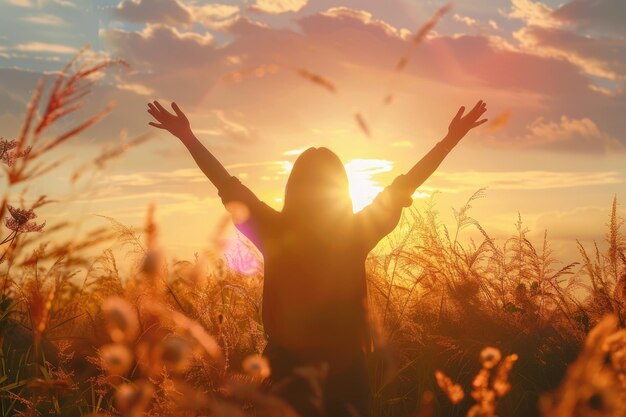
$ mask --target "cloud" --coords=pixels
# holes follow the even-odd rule
[[[525,142],[531,147],[539,147],[554,150],[580,152],[602,152],[619,151],[623,152],[625,148],[618,140],[601,131],[595,123],[588,118],[575,119],[571,119],[566,116],[562,116],[558,122],[548,122],[540,118],[533,122],[529,127],[530,133]]]
[[[541,27],[557,27],[562,24],[552,16],[553,10],[548,6],[540,1],[524,0],[511,0],[511,10],[506,14],[509,18],[522,20],[529,25]]]
[[[56,4],[63,7],[70,8],[77,8],[77,6],[73,1],[67,0],[53,0],[55,4]]]
[[[182,68],[192,66],[200,67],[211,63],[214,57],[213,35],[206,33],[202,35],[194,32],[180,32],[171,26],[149,25],[140,32],[130,32],[114,29],[101,31],[101,36],[106,46],[116,55],[123,58],[129,62],[140,67],[146,65],[159,71],[164,71],[169,68],[177,67]]]
[[[153,96],[156,91],[139,83],[129,83],[119,82],[115,85],[118,89],[130,91],[138,95],[145,96]]]
[[[41,42],[28,42],[30,43],[19,44],[11,48],[18,51],[29,52],[49,53],[68,54],[74,54],[78,52],[78,49],[67,45],[56,44]]]
[[[410,89],[395,91],[393,106],[405,106],[412,100],[417,104],[421,96],[429,96],[428,123],[434,126],[447,124],[451,98],[466,101],[468,88],[489,100],[491,107],[511,109],[512,122],[498,131],[498,139],[505,143],[528,134],[527,127],[541,115],[547,120],[559,121],[563,113],[576,120],[587,118],[609,138],[625,141],[626,121],[620,115],[623,111],[623,98],[600,91],[580,69],[580,63],[574,63],[555,53],[538,53],[533,47],[511,45],[500,37],[479,35],[431,36],[413,50],[403,31],[365,11],[336,6],[321,13],[295,18],[296,29],[274,28],[240,16],[225,28],[231,38],[226,42],[209,34],[182,31],[163,25],[149,25],[136,32],[113,29],[101,30],[101,38],[111,53],[130,62],[136,70],[127,76],[125,83],[132,85],[140,84],[155,92],[155,97],[166,97],[207,110],[216,107],[212,102],[221,100],[219,107],[231,115],[239,111],[238,124],[260,132],[263,127],[284,132],[311,132],[315,129],[339,130],[353,134],[352,125],[329,124],[337,119],[342,107],[360,106],[366,96],[379,101],[383,92],[377,86],[402,79]],[[294,68],[304,68],[329,80],[337,87],[337,94],[331,95],[298,75]],[[397,128],[383,130],[393,137],[406,137],[417,119],[398,112]],[[401,74],[394,71],[397,61],[411,49],[409,64]],[[291,148],[302,146],[312,140],[303,135],[302,143],[292,143]],[[557,30],[544,27],[527,26],[527,30]],[[278,113],[281,117],[281,124],[272,123]],[[588,50],[607,60],[590,45]],[[353,112],[344,116],[351,122]],[[616,74],[619,68],[614,65],[611,70]],[[204,124],[201,129],[213,129]],[[272,106],[266,105],[271,96]]]
[[[272,14],[279,14],[289,12],[298,12],[308,4],[308,0],[256,0],[256,2],[249,8],[250,10]]]
[[[27,8],[31,8],[35,6],[31,0],[7,0],[7,4],[8,3],[15,6],[20,7]]]
[[[232,23],[239,15],[239,6],[214,3],[202,5],[187,4],[177,0],[124,0],[113,10],[113,16],[118,19],[135,23],[171,25],[187,27],[191,27],[195,23],[199,23],[210,29],[221,29]]]
[[[359,10],[346,7],[334,7],[318,15],[319,19],[316,19],[316,16],[307,17],[300,19],[300,23],[305,25],[305,28],[313,29],[312,25],[308,24],[309,20],[320,23],[324,22],[330,24],[334,27],[343,27],[344,30],[352,27],[356,28],[365,26],[371,31],[380,31],[388,36],[397,37],[400,35],[400,31],[386,21],[374,18],[372,14],[364,10]],[[315,29],[317,32],[319,29]]]
[[[211,115],[210,120],[204,120],[200,118],[195,119],[205,123],[202,125],[207,125],[211,128],[197,129],[196,132],[201,135],[206,135],[227,138],[235,141],[239,144],[244,143],[256,142],[258,139],[258,133],[242,124],[236,122],[225,114],[227,113],[220,109],[213,109],[210,114]]]
[[[571,118],[564,115],[556,121],[549,121],[540,116],[527,126],[527,133],[521,137],[516,137],[505,140],[492,138],[484,140],[485,145],[492,147],[514,149],[538,149],[568,153],[597,154],[605,154],[626,151],[626,146],[617,139],[602,131],[593,120],[585,117],[579,119]]]
[[[37,6],[41,8],[44,2],[40,0],[39,1],[27,0],[5,0],[5,2],[18,7],[27,8],[33,8]],[[56,4],[63,7],[76,8],[76,4],[71,1],[67,0],[52,0],[52,3]]]
[[[55,15],[49,14],[40,14],[33,16],[29,16],[22,18],[23,21],[40,25],[55,26],[59,26],[64,24],[64,20]]]
[[[192,15],[186,6],[178,0],[122,0],[113,11],[113,16],[119,19],[136,23],[156,23],[176,25],[190,25],[192,22]]]
[[[545,56],[550,56],[568,60],[588,74],[612,80],[626,80],[626,41],[623,21],[626,17],[626,2],[619,0],[574,0],[554,10],[542,2],[529,0],[512,0],[512,10],[506,15],[510,18],[523,20],[526,25],[513,34],[527,51]]]
[[[612,80],[619,80],[626,79],[626,40],[614,38],[601,38],[597,39],[586,36],[582,36],[574,32],[557,29],[544,28],[531,26],[514,33],[515,37],[529,50],[534,49],[543,54],[566,59],[579,67],[589,74]]]
[[[447,192],[458,192],[486,187],[490,189],[507,190],[545,190],[606,185],[624,184],[624,180],[619,172],[609,171],[591,172],[530,170],[532,171],[498,171],[492,172],[482,171],[449,172],[439,171],[434,173],[427,186],[420,187],[423,191],[440,190]]]
[[[458,14],[455,13],[452,18],[456,21],[461,22],[468,26],[469,27],[474,27],[476,26],[478,22],[474,19],[468,16],[462,16]]]
[[[626,17],[626,2],[619,0],[574,0],[564,4],[553,12],[553,18],[559,21],[584,29],[601,32],[612,31],[626,36],[626,27],[624,24]]]
[[[221,4],[208,4],[200,6],[192,6],[191,9],[194,21],[199,23],[212,30],[223,30],[232,24],[239,16],[240,8],[236,6]]]

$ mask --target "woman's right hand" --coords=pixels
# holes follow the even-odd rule
[[[448,136],[449,140],[455,144],[459,141],[472,129],[488,121],[485,119],[480,119],[482,115],[486,112],[486,103],[481,100],[473,107],[473,109],[464,116],[465,108],[463,105],[458,112],[449,125]]]
[[[154,117],[158,123],[153,122],[149,122],[149,125],[162,129],[167,130],[175,136],[181,139],[191,134],[191,130],[189,121],[185,115],[180,109],[177,104],[173,102],[171,105],[175,114],[171,113],[162,106],[156,99],[153,103],[148,103],[148,113]]]

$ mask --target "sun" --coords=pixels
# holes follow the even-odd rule
[[[375,175],[391,171],[393,167],[393,162],[380,159],[353,159],[344,164],[348,176],[350,189],[350,194],[353,204],[353,211],[356,212],[368,205],[373,201],[377,194],[383,190],[384,185],[380,184],[378,180],[374,179]]]

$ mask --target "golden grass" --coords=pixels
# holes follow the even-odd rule
[[[35,219],[37,210],[50,201],[43,195],[28,207],[17,204],[9,186],[0,209],[5,228],[0,237],[0,280],[0,412],[4,415],[198,416],[295,415],[264,381],[272,369],[260,355],[266,342],[261,316],[262,275],[246,276],[229,269],[221,254],[209,251],[198,254],[193,260],[170,262],[158,243],[158,229],[151,206],[144,229],[137,230],[110,219],[111,227],[94,230],[86,239],[48,242],[50,233],[69,227],[68,223],[50,224]],[[512,237],[499,244],[469,215],[472,203],[485,195],[480,189],[456,212],[453,228],[440,222],[433,199],[423,208],[407,210],[399,231],[390,237],[391,252],[368,257],[369,301],[377,350],[369,359],[373,396],[371,406],[372,416],[529,416],[541,413],[545,416],[621,416],[626,412],[626,340],[624,326],[626,284],[626,241],[614,199],[606,238],[608,250],[591,254],[580,245],[580,262],[562,265],[553,255],[546,235],[538,248],[530,240],[520,218]],[[0,152],[9,184],[25,183],[59,165],[45,162],[45,155],[99,120],[103,112],[44,142],[39,135],[62,117],[77,109],[91,82],[89,77],[108,67],[111,63],[79,64],[75,60],[55,80],[42,116],[35,111],[42,99],[43,83],[36,89],[19,139],[0,141]],[[106,248],[96,258],[86,253],[105,244],[124,248],[136,266],[132,275],[122,277],[114,251]],[[100,169],[107,160],[121,156],[129,145],[106,151],[83,170]],[[302,369],[297,376],[313,388],[319,387],[323,369]],[[475,227],[482,240],[465,244],[463,232]],[[142,137],[128,143],[136,146],[146,139]]]

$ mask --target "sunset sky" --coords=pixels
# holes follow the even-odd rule
[[[603,240],[613,195],[626,202],[626,0],[459,0],[418,46],[411,39],[433,14],[448,2],[435,0],[196,0],[0,0],[0,136],[11,139],[18,134],[27,101],[41,75],[59,70],[86,43],[93,58],[122,58],[131,69],[109,68],[80,113],[64,123],[67,127],[114,100],[117,106],[106,119],[64,146],[58,153],[72,157],[64,166],[29,187],[29,196],[44,193],[53,199],[72,199],[48,207],[40,216],[53,223],[68,216],[85,219],[85,225],[105,225],[95,214],[108,215],[128,224],[141,226],[148,203],[156,202],[163,243],[177,256],[188,258],[209,243],[217,222],[226,214],[213,187],[203,176],[178,140],[165,132],[155,130],[153,139],[105,167],[88,190],[69,186],[69,173],[102,150],[149,131],[146,102],[156,99],[168,104],[174,99],[187,114],[199,139],[238,177],[268,203],[279,210],[289,168],[300,151],[310,146],[327,146],[337,152],[348,168],[355,205],[361,208],[397,175],[406,171],[443,136],[459,105],[471,106],[480,99],[487,101],[489,122],[469,134],[414,197],[416,207],[437,190],[437,206],[446,222],[452,222],[452,207],[460,207],[478,188],[487,187],[486,197],[474,203],[471,214],[494,236],[502,239],[513,233],[519,212],[538,244],[545,230],[565,260],[576,260],[575,241]],[[335,87],[334,93],[298,74],[302,70],[321,76]],[[366,136],[354,117],[359,113],[372,134]],[[395,69],[403,57],[410,59],[404,69]]]

